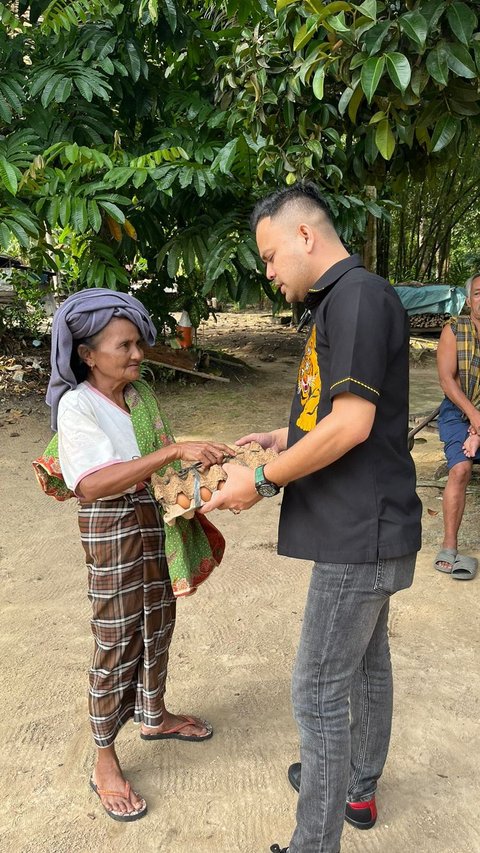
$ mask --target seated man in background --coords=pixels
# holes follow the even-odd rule
[[[443,330],[438,344],[437,359],[440,383],[445,396],[441,406],[438,420],[440,437],[443,442],[449,473],[443,501],[444,535],[443,545],[436,558],[434,565],[437,570],[451,574],[453,579],[468,580],[474,578],[477,568],[477,559],[458,554],[458,533],[464,512],[467,486],[471,478],[473,462],[480,463],[480,452],[477,439],[480,434],[480,273],[476,273],[467,280],[466,289],[470,315],[453,319]]]

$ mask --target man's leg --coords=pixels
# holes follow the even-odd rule
[[[466,496],[466,489],[472,474],[472,463],[469,459],[456,464],[450,469],[446,486],[444,492],[443,503],[444,536],[443,547],[450,549],[457,550],[458,544],[458,533],[464,512]]]
[[[350,736],[349,697],[354,674],[366,653],[380,617],[386,625],[388,592],[377,588],[378,563],[362,564],[316,564],[313,569],[300,642],[293,678],[293,699],[295,715],[299,728],[301,745],[302,779],[297,811],[297,825],[290,846],[291,853],[338,853],[342,832],[350,769]],[[391,696],[377,702],[385,708],[391,707]],[[388,680],[387,692],[391,692],[391,680]]]
[[[388,751],[390,738],[393,702],[393,683],[391,662],[388,638],[388,625],[389,599],[382,608],[374,631],[365,654],[353,677],[350,698],[351,763],[350,768],[350,778],[347,800],[356,803],[371,800],[375,793],[378,780],[382,774]]]

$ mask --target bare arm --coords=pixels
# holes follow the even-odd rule
[[[332,411],[315,428],[277,458],[266,465],[264,470],[267,478],[281,486],[328,466],[353,448],[367,439],[371,431],[375,416],[376,406],[372,403],[349,392],[335,397],[332,406]],[[224,467],[228,474],[228,478],[222,490],[214,493],[211,500],[203,506],[201,512],[207,513],[216,508],[243,510],[248,509],[260,499],[254,487],[254,472],[236,465],[227,463]]]
[[[123,492],[137,483],[149,479],[153,472],[176,460],[180,460],[188,462],[201,462],[206,469],[213,464],[221,464],[225,455],[232,455],[232,451],[226,444],[197,441],[174,443],[145,456],[125,462],[114,463],[85,476],[80,482],[77,488],[77,494],[86,501],[93,501],[106,496]]]
[[[462,390],[459,381],[456,338],[450,326],[445,326],[440,337],[437,352],[437,364],[440,384],[444,394],[466,415],[476,432],[480,434],[480,414]]]
[[[332,411],[299,441],[278,458],[267,464],[265,468],[266,477],[281,486],[326,467],[366,440],[371,432],[375,416],[376,408],[373,403],[351,393],[344,393],[335,397],[332,404]]]

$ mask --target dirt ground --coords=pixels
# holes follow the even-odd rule
[[[194,597],[180,601],[172,649],[167,700],[173,711],[198,713],[214,723],[215,738],[203,744],[167,742],[150,745],[140,740],[131,722],[118,737],[118,749],[127,776],[148,801],[149,816],[131,825],[111,821],[87,786],[94,754],[87,718],[87,674],[91,649],[84,567],[73,503],[57,504],[39,492],[30,465],[49,439],[48,413],[39,396],[15,399],[4,398],[0,422],[3,512],[0,545],[1,618],[0,755],[3,782],[0,821],[0,849],[14,853],[265,853],[274,841],[287,845],[294,823],[296,796],[286,780],[287,765],[298,758],[297,735],[290,708],[290,676],[310,573],[308,564],[275,555],[279,499],[268,500],[239,517],[217,513],[214,519],[227,537],[228,549],[223,563]],[[432,561],[441,537],[441,489],[432,474],[444,458],[436,432],[422,432],[414,449],[424,509],[424,542],[413,587],[393,598],[390,630],[396,682],[394,726],[389,760],[378,792],[379,821],[373,830],[363,834],[346,825],[341,853],[480,853],[479,804],[479,678],[478,582],[461,583],[433,570]],[[159,385],[158,390],[178,437],[211,437],[231,441],[253,428],[269,429],[286,423],[302,339],[291,329],[273,325],[265,315],[230,314],[206,324],[199,340],[245,359],[258,371],[241,381]],[[412,365],[412,413],[428,412],[440,398],[432,356]],[[463,551],[479,557],[478,486],[469,493],[461,546]]]

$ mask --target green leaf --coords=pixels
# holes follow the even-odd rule
[[[63,195],[60,201],[59,211],[59,215],[60,221],[63,227],[65,227],[69,224],[70,220],[71,208],[71,203],[70,196],[66,195]]]
[[[323,100],[324,92],[325,70],[325,65],[323,64],[318,66],[314,75],[312,84],[315,97],[319,100]]]
[[[392,23],[391,19],[376,24],[366,32],[363,39],[363,43],[367,49],[368,53],[371,55],[377,53],[382,44]]]
[[[114,203],[102,200],[98,200],[98,204],[110,215],[112,219],[121,224],[125,223],[125,216],[121,209],[117,207]]]
[[[422,14],[419,11],[415,10],[400,16],[398,20],[402,29],[411,41],[422,48],[424,47],[428,31],[428,25],[426,20]]]
[[[338,102],[338,110],[341,116],[343,116],[352,97],[354,91],[351,87],[347,87],[343,92]]]
[[[456,43],[445,44],[446,58],[448,66],[454,73],[461,77],[469,79],[473,79],[478,76],[474,62],[467,48],[460,44]]]
[[[58,83],[55,88],[54,95],[54,100],[58,103],[63,103],[67,101],[71,94],[72,90],[72,80],[67,77],[63,77]]]
[[[297,51],[301,50],[314,36],[318,28],[318,24],[315,19],[309,18],[299,29],[296,34],[294,40],[293,49]]]
[[[386,118],[386,115],[384,111],[379,111],[373,115],[369,122],[370,125],[375,124],[381,121]]]
[[[325,6],[321,0],[305,0],[308,4],[317,14],[319,22],[340,12],[349,11],[352,9],[352,4],[343,0],[337,0],[329,3]]]
[[[147,179],[149,174],[147,169],[137,169],[134,173],[132,178],[132,182],[135,188],[140,188],[144,184]]]
[[[56,85],[63,79],[61,75],[55,75],[50,78],[43,91],[41,97],[41,102],[42,106],[46,108],[50,102],[54,97]]]
[[[170,250],[168,254],[167,267],[167,271],[170,278],[174,279],[177,273],[180,261],[180,247],[178,243],[175,243]]]
[[[206,180],[205,175],[203,171],[195,170],[193,176],[193,184],[196,190],[197,194],[201,197],[205,194],[206,188]]]
[[[470,42],[473,32],[477,24],[477,18],[473,10],[463,2],[453,2],[447,9],[447,18],[452,31],[463,44],[468,46]]]
[[[0,90],[2,91],[5,98],[11,106],[17,115],[22,115],[22,104],[20,100],[18,90],[14,89],[13,85],[8,85],[7,81],[0,78]],[[20,88],[20,93],[23,99],[23,93]],[[13,84],[16,81],[12,81]]]
[[[447,54],[444,46],[440,45],[428,53],[426,60],[426,69],[434,80],[441,85],[446,86],[448,81],[449,70],[447,60]]]
[[[257,260],[254,254],[249,246],[244,242],[239,242],[237,249],[237,255],[242,265],[247,269],[253,271],[257,269]]]
[[[431,141],[432,147],[432,152],[435,153],[446,147],[452,140],[455,136],[460,125],[460,121],[452,116],[450,115],[445,115],[436,124],[433,132]]]
[[[377,0],[365,0],[359,5],[354,7],[364,15],[372,19],[372,20],[376,20],[377,14]]]
[[[233,139],[219,151],[212,164],[212,170],[218,169],[221,172],[228,173],[233,163],[235,158],[238,139]]]
[[[0,177],[4,185],[10,194],[16,195],[18,188],[18,182],[16,170],[6,159],[3,155],[0,155]]]
[[[358,109],[361,102],[364,96],[364,93],[360,83],[358,83],[350,99],[348,106],[348,114],[351,122],[354,124],[356,123],[356,118]]]
[[[8,125],[12,122],[13,114],[11,108],[2,94],[0,94],[0,118]]]
[[[276,7],[276,12],[278,13],[288,6],[288,5],[292,5],[295,2],[300,2],[300,0],[277,0]]]
[[[390,160],[393,155],[395,148],[395,138],[389,122],[387,118],[384,118],[377,126],[375,133],[375,143],[382,156],[385,160]]]
[[[88,228],[88,219],[85,199],[77,196],[71,200],[71,221],[74,228],[78,233],[82,233]]]
[[[38,71],[32,84],[30,90],[30,97],[35,98],[45,86],[47,82],[52,76],[56,75],[56,72],[54,68],[47,68],[42,71]]]
[[[163,0],[164,11],[172,33],[176,32],[177,24],[177,16],[176,5],[174,0]]]
[[[394,52],[392,53],[387,53],[386,58],[387,70],[392,81],[397,88],[404,92],[410,83],[411,75],[411,68],[408,59],[401,53]]]
[[[49,224],[54,228],[57,224],[59,215],[60,199],[57,195],[51,199],[47,216]]]
[[[3,222],[0,222],[0,246],[5,250],[9,249],[11,241],[11,232]]]
[[[23,247],[28,248],[30,244],[30,239],[28,235],[22,225],[16,220],[9,218],[4,220],[5,224],[15,236],[19,242]]]
[[[381,57],[370,57],[362,67],[361,74],[361,86],[369,104],[370,104],[377,88],[383,73],[385,64],[385,59],[382,55]]]
[[[89,223],[92,229],[96,233],[98,233],[101,227],[102,223],[102,219],[100,211],[98,206],[95,200],[89,200],[87,204],[88,217]]]
[[[81,95],[90,103],[93,98],[93,91],[90,85],[84,77],[77,76],[74,81],[76,87]]]
[[[419,97],[426,86],[430,77],[429,73],[425,66],[415,67],[412,73],[411,84],[412,90],[417,97]]]
[[[141,61],[137,50],[134,44],[130,41],[126,42],[126,47],[130,63],[130,67],[133,81],[137,82],[140,76],[141,70]]]

